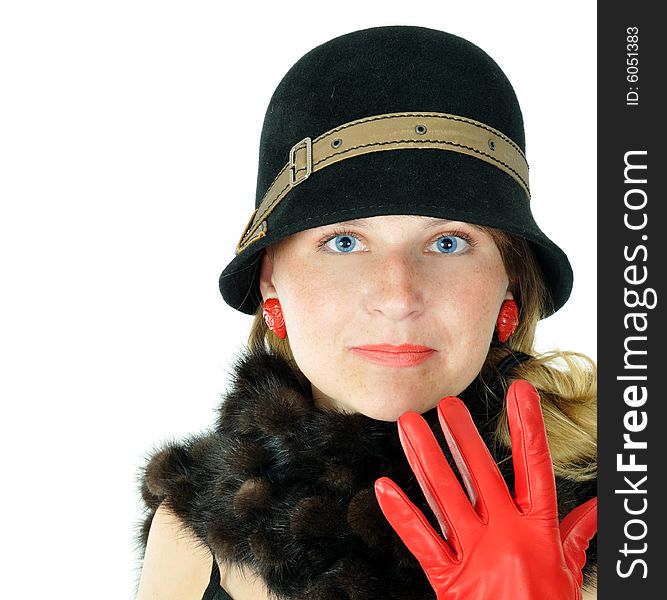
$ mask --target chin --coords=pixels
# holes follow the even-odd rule
[[[348,377],[346,385],[340,386],[340,380],[333,381],[331,387],[324,385],[320,388],[312,384],[315,401],[318,405],[331,408],[349,414],[362,414],[370,418],[381,421],[394,422],[403,414],[409,411],[413,411],[422,414],[436,406],[443,395],[434,394],[433,388],[429,385],[421,385],[413,380],[402,379],[393,381],[386,377],[382,380],[377,379]]]
[[[437,400],[431,403],[425,402],[423,397],[416,398],[412,397],[401,398],[394,395],[387,394],[380,398],[370,398],[366,401],[361,403],[355,407],[350,408],[355,412],[359,412],[371,418],[378,420],[395,422],[403,414],[409,411],[413,411],[422,414],[437,405]],[[387,401],[387,397],[391,398],[390,402]]]

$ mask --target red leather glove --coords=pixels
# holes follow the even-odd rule
[[[375,492],[384,515],[423,568],[439,600],[580,600],[585,551],[597,528],[597,497],[572,510],[559,525],[554,475],[537,390],[526,381],[515,381],[508,390],[507,403],[515,478],[515,492],[513,497],[463,403],[456,397],[443,398],[438,406],[439,419],[449,447],[468,492],[464,492],[425,420],[416,412],[407,412],[398,419],[399,433],[404,452],[437,519],[445,539],[435,532],[423,515],[392,480],[383,477],[376,481]]]

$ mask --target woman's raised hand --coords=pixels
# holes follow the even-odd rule
[[[554,474],[537,390],[526,381],[515,381],[508,390],[507,403],[516,491],[512,495],[462,401],[454,397],[443,398],[438,406],[439,419],[449,447],[467,490],[462,489],[426,421],[416,412],[407,412],[398,419],[399,434],[404,452],[439,523],[442,536],[433,529],[422,514],[391,479],[381,478],[376,481],[375,492],[384,515],[423,568],[439,600],[580,600],[585,551],[597,528],[597,498],[592,499],[572,511],[559,524]]]

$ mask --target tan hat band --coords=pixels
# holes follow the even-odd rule
[[[330,130],[313,140],[307,136],[290,149],[289,161],[281,170],[270,186],[260,204],[253,214],[236,248],[237,255],[254,242],[265,236],[267,231],[266,219],[292,188],[304,181],[314,173],[334,163],[363,154],[380,151],[423,148],[447,150],[475,157],[495,166],[515,179],[529,198],[528,167],[525,156],[516,143],[494,128],[469,118],[442,113],[412,112],[384,114],[368,117],[347,123]]]

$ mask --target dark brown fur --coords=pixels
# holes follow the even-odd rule
[[[277,598],[318,600],[429,599],[435,597],[420,566],[382,516],[372,488],[377,477],[387,476],[395,480],[437,529],[437,525],[400,447],[396,424],[374,420],[359,414],[344,414],[320,409],[286,362],[268,354],[248,354],[237,362],[234,382],[221,405],[215,429],[180,443],[167,444],[150,459],[143,477],[142,493],[150,513],[143,528],[144,541],[155,509],[165,501],[221,561],[244,564],[261,575]],[[499,413],[504,384],[495,393],[483,394],[473,385],[463,396],[485,440]],[[595,483],[583,484],[557,478],[561,516],[575,506],[595,495]],[[437,420],[435,408],[424,414],[449,460],[453,463]],[[511,461],[503,461],[507,483],[512,486]],[[591,544],[586,574],[595,562],[595,543]]]

